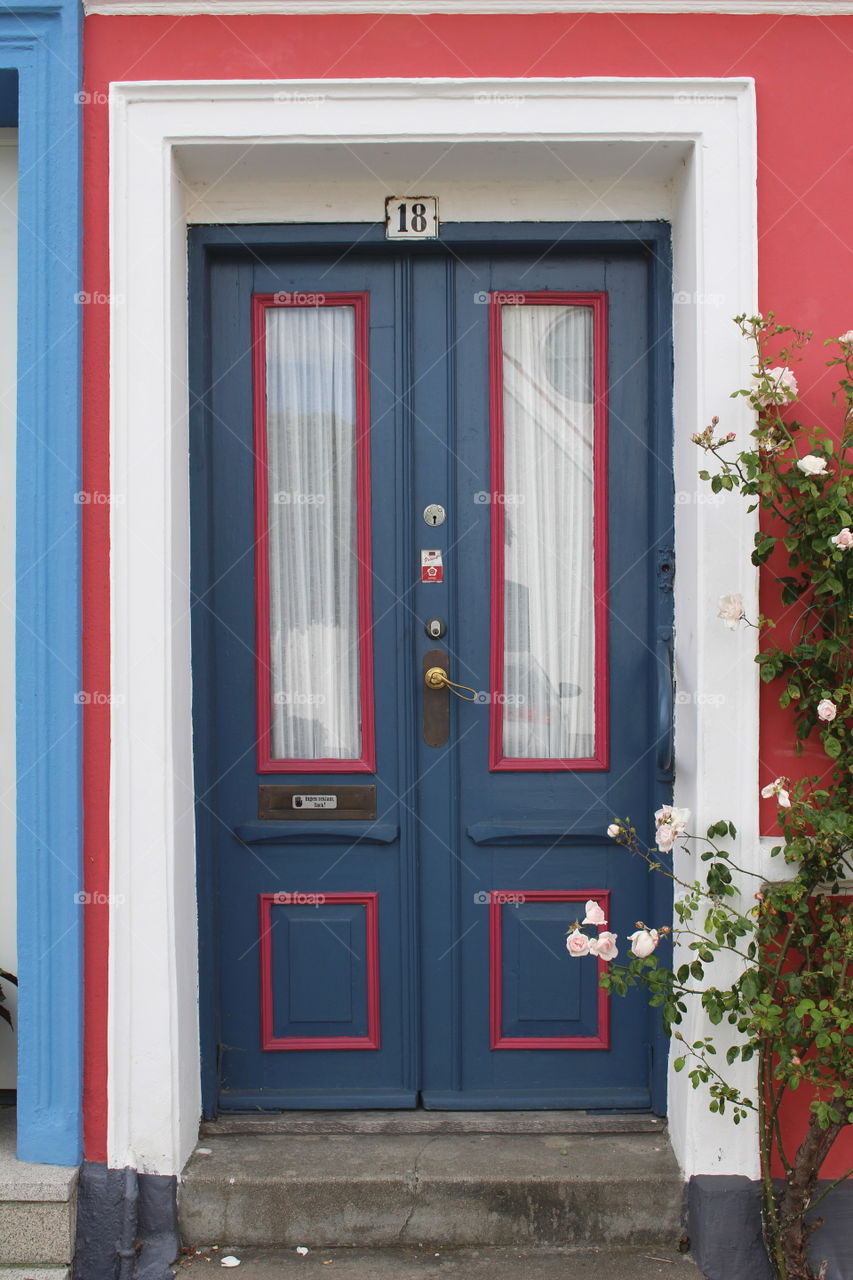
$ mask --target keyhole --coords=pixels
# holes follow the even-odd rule
[[[433,517],[433,524],[436,525],[437,523],[437,516],[434,512]]]

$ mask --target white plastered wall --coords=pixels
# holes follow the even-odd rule
[[[15,749],[15,552],[17,326],[17,202],[18,138],[16,128],[0,128],[0,335],[0,967],[16,973],[16,772]],[[0,1089],[15,1089],[17,1081],[17,1035],[6,1026],[0,1024]],[[2,985],[16,1025],[17,989],[7,982]]]
[[[757,865],[757,685],[751,631],[730,635],[715,616],[719,594],[740,590],[751,616],[757,612],[757,581],[749,562],[754,520],[735,499],[705,502],[690,433],[721,411],[730,429],[749,430],[747,411],[728,394],[748,378],[748,354],[730,318],[754,309],[756,297],[755,116],[753,85],[745,80],[527,80],[512,81],[194,82],[113,85],[111,98],[112,418],[112,609],[112,699],[111,840],[113,919],[110,944],[109,1163],[163,1173],[179,1172],[197,1137],[199,1093],[188,568],[186,230],[187,222],[379,221],[389,183],[429,173],[429,193],[438,192],[444,219],[623,220],[664,216],[673,223],[676,447],[676,668],[680,691],[676,722],[676,802],[691,807],[700,826],[725,813],[741,828],[741,861]],[[757,1172],[755,1133],[748,1123],[735,1129],[715,1118],[681,1075],[670,1076],[670,1122],[673,1145],[684,1172]],[[435,149],[464,152],[465,171],[433,165]],[[340,180],[342,162],[354,167],[349,184]],[[386,157],[364,169],[378,146]]]

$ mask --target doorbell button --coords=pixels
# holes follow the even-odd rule
[[[441,618],[436,617],[428,619],[425,623],[425,631],[428,637],[432,639],[440,639],[447,633],[447,627],[445,621]]]

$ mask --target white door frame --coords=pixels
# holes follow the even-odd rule
[[[253,193],[228,180],[234,164],[265,146],[277,164],[306,142],[353,149],[371,141],[399,145],[526,143],[531,148],[596,143],[596,177],[610,181],[593,199],[581,168],[564,176],[565,218],[628,220],[648,216],[648,190],[657,189],[672,211],[674,259],[676,547],[676,801],[693,809],[700,827],[722,814],[735,818],[741,833],[741,861],[759,865],[757,794],[758,696],[754,632],[728,633],[715,616],[718,595],[740,590],[750,616],[757,614],[757,578],[749,563],[755,520],[734,497],[710,502],[696,477],[700,459],[689,435],[719,412],[730,430],[750,429],[749,406],[728,396],[749,377],[748,352],[730,317],[755,310],[757,265],[755,100],[752,81],[609,79],[262,82],[161,82],[114,84],[111,89],[111,624],[112,628],[111,891],[109,1062],[109,1163],[162,1174],[179,1173],[197,1138],[200,1097],[190,655],[186,231],[188,220],[229,222],[294,221],[285,186]],[[757,1173],[755,1132],[707,1117],[706,1100],[670,1074],[670,1130],[683,1172]],[[185,174],[198,162],[206,171],[207,204]],[[380,220],[379,192],[373,214],[336,210],[334,220]],[[660,144],[670,146],[671,170],[662,172]]]

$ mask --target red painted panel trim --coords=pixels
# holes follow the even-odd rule
[[[593,309],[593,382],[594,404],[593,451],[593,547],[595,651],[595,751],[592,757],[566,759],[550,758],[511,758],[503,756],[503,703],[501,697],[493,696],[490,709],[489,764],[490,771],[605,770],[609,767],[608,574],[607,536],[608,532],[607,438],[608,430],[607,293],[525,292],[523,305],[575,305]],[[502,312],[507,303],[498,300],[505,294],[490,294],[490,394],[491,494],[504,493],[503,347],[502,342]],[[494,696],[503,691],[504,645],[504,504],[491,502],[491,687]]]
[[[284,300],[281,294],[253,294],[252,307],[255,482],[255,545],[257,767],[258,773],[336,773],[375,772],[376,762],[372,635],[372,586],[371,551],[369,351],[369,293],[319,294],[321,300],[309,302]],[[271,731],[271,708],[270,597],[268,536],[269,527],[266,371],[266,312],[273,307],[352,307],[355,315],[356,487],[358,584],[357,598],[362,748],[359,758],[281,759],[272,756]]]
[[[92,697],[83,708],[83,888],[90,897],[83,913],[83,1154],[86,1161],[105,1163],[108,1157],[108,1062],[110,887],[111,626],[110,595],[110,502],[91,502],[77,507],[82,526],[82,689],[106,696]],[[109,380],[110,305],[84,305],[82,335],[87,372],[82,381],[82,489],[89,494],[110,495]],[[81,184],[85,227],[102,229],[83,238],[83,285],[91,297],[109,297],[109,231],[106,180],[93,177],[91,149],[106,157],[108,149],[108,114],[105,106],[83,121],[89,155],[88,178]]]
[[[360,1037],[278,1037],[274,1036],[271,909],[278,895],[269,893],[259,895],[260,934],[259,947],[260,965],[261,1048],[266,1051],[321,1050],[378,1050],[381,1046],[381,1034],[379,988],[378,892],[332,893],[323,892],[322,896],[325,903],[355,904],[364,906],[366,914],[365,922],[368,1020],[367,1036]]]
[[[608,1049],[610,1045],[610,1005],[608,992],[598,987],[598,1035],[592,1036],[509,1037],[503,1034],[503,958],[502,915],[506,898],[515,899],[521,896],[524,901],[559,902],[578,902],[582,904],[591,898],[598,903],[609,920],[609,890],[596,889],[592,890],[490,890],[489,918],[490,1045],[492,1049]],[[599,976],[607,970],[607,963],[599,958],[597,967]]]

